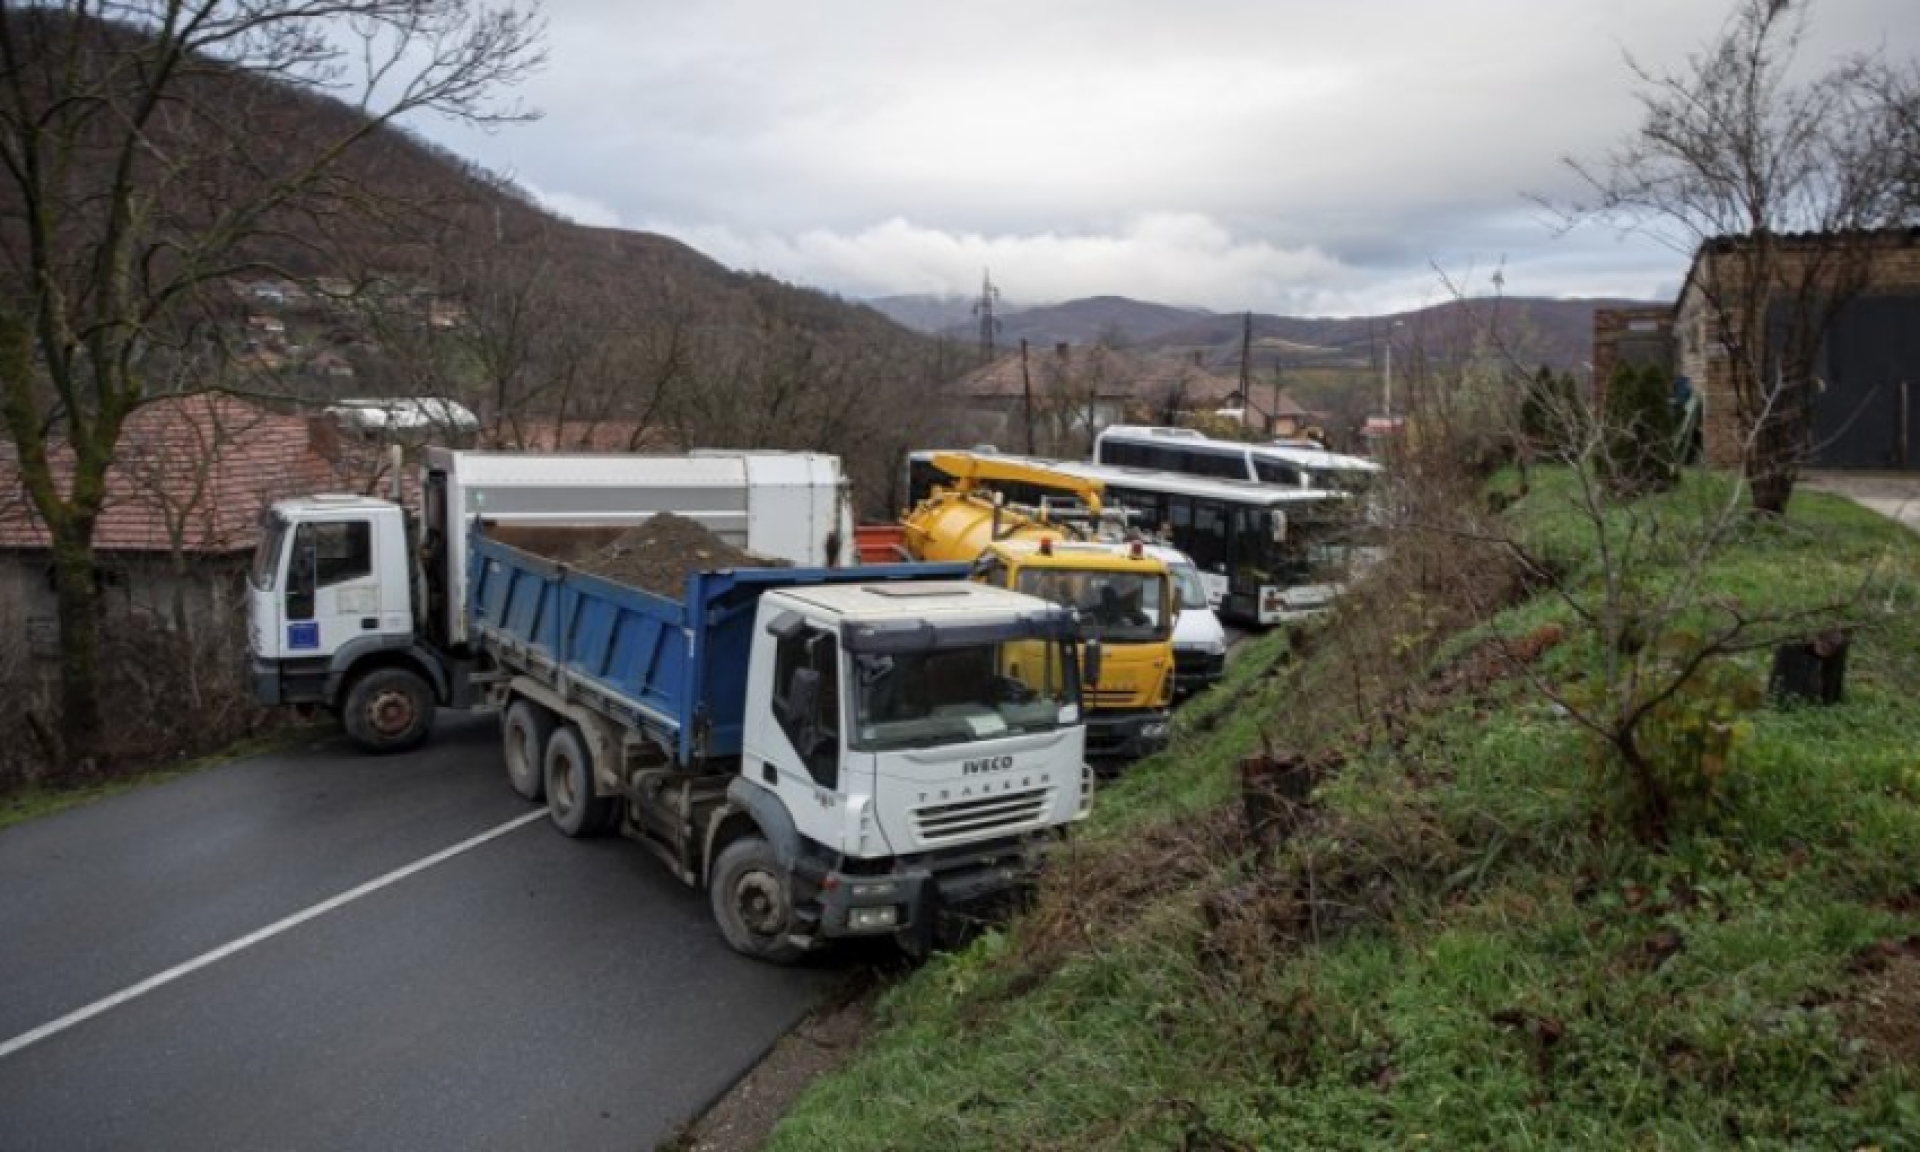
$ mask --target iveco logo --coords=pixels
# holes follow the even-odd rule
[[[1014,761],[1012,756],[995,757],[963,761],[963,775],[976,775],[1009,770],[1013,767]]]

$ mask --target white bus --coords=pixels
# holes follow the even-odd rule
[[[1194,560],[1211,605],[1224,617],[1265,626],[1312,614],[1325,608],[1347,583],[1353,563],[1360,558],[1360,507],[1352,495],[1325,489],[1286,488],[1258,482],[1214,479],[1098,464],[995,454],[995,458],[1102,482],[1107,508],[1125,508],[1132,524],[1167,541]],[[932,465],[932,451],[912,452],[908,464],[908,507],[916,504],[948,479]],[[985,484],[1020,505],[1063,504],[1062,493],[1033,485],[992,481]]]
[[[1297,445],[1257,444],[1215,439],[1191,429],[1156,426],[1114,425],[1102,431],[1094,443],[1094,459],[1097,463],[1208,477],[1261,482],[1290,488],[1364,492],[1382,470],[1380,464],[1358,457]]]

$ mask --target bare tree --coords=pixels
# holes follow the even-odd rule
[[[1779,513],[1789,500],[1812,428],[1809,396],[1814,360],[1833,316],[1871,279],[1876,231],[1914,217],[1913,66],[1890,64],[1878,54],[1849,57],[1807,81],[1798,80],[1795,63],[1807,32],[1807,4],[1797,0],[1739,0],[1721,34],[1677,71],[1658,70],[1628,58],[1643,116],[1637,131],[1599,161],[1567,160],[1591,191],[1591,200],[1568,207],[1568,218],[1597,217],[1643,232],[1696,260],[1691,288],[1704,304],[1704,341],[1725,354],[1740,439],[1751,447],[1742,463],[1757,508]]]
[[[275,250],[321,257],[316,241],[379,205],[377,190],[349,162],[375,143],[395,118],[420,111],[491,123],[526,115],[494,102],[497,92],[539,63],[539,23],[527,9],[475,0],[127,0],[109,5],[69,0],[61,4],[0,6],[0,320],[0,410],[36,513],[50,531],[62,649],[61,699],[65,754],[70,763],[90,754],[101,732],[93,534],[106,492],[105,479],[128,414],[153,395],[201,388],[180,357],[206,323],[209,295],[236,274],[273,265]]]

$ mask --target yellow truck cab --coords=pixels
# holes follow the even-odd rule
[[[1099,681],[1082,686],[1089,756],[1131,759],[1158,751],[1168,740],[1174,681],[1173,629],[1177,608],[1166,564],[1135,544],[1072,541],[1043,534],[1029,534],[989,543],[974,561],[973,579],[1034,596],[1074,609],[1079,616],[1083,640],[1100,642]]]

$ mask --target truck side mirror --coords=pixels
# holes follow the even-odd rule
[[[1096,684],[1100,681],[1102,662],[1102,646],[1098,640],[1088,640],[1082,645],[1081,663],[1083,687]]]
[[[791,640],[797,637],[805,627],[805,620],[795,612],[780,612],[769,620],[764,629],[770,635],[781,641]]]
[[[1284,543],[1287,537],[1288,528],[1287,517],[1284,511],[1274,510],[1271,514],[1271,535],[1274,543]]]

